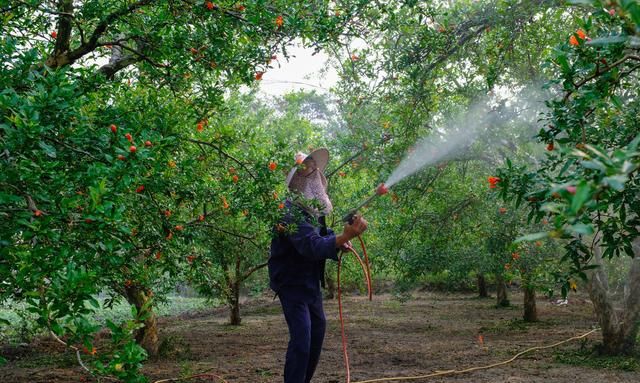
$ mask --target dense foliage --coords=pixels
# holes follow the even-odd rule
[[[369,195],[415,147],[418,138],[478,132],[462,149],[393,186],[390,193],[373,201],[363,212],[371,224],[367,237],[375,274],[407,288],[436,272],[455,282],[491,274],[498,284],[519,276],[525,286],[551,292],[559,280],[565,293],[596,268],[594,253],[601,248],[604,258],[638,254],[640,196],[638,177],[640,133],[638,91],[640,5],[635,1],[576,1],[581,7],[550,0],[520,1],[244,1],[26,1],[0,1],[0,302],[23,301],[42,327],[89,359],[91,372],[131,382],[146,381],[138,370],[148,355],[159,351],[154,307],[180,281],[187,281],[206,297],[222,299],[231,308],[231,323],[240,323],[239,296],[242,284],[263,269],[272,230],[287,194],[283,182],[296,151],[328,146],[333,157],[327,174],[336,211],[329,221],[339,228],[341,216]],[[333,91],[334,100],[315,93],[292,93],[274,102],[255,93],[265,72],[287,57],[289,43],[297,39],[311,49],[327,51],[341,76]],[[95,349],[95,334],[100,326],[91,319],[99,292],[108,295],[107,306],[121,299],[132,304],[132,318],[124,323],[107,323],[113,343],[104,349]]]

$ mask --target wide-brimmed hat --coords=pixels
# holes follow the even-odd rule
[[[329,151],[325,148],[318,148],[307,155],[299,151],[295,156],[296,165],[291,169],[286,178],[285,182],[288,188],[291,182],[291,181],[298,170],[299,169],[298,165],[302,164],[306,159],[312,158],[315,162],[319,171],[320,171],[323,175],[329,160]]]

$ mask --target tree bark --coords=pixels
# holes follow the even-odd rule
[[[506,307],[510,305],[507,294],[507,289],[506,284],[502,275],[500,274],[496,274],[496,298],[497,296],[496,305],[499,307]]]
[[[488,296],[487,286],[485,277],[483,273],[478,273],[477,276],[477,284],[479,297],[483,298],[487,298]]]
[[[230,324],[236,326],[241,324],[240,307],[239,301],[240,295],[240,289],[242,281],[241,266],[241,260],[239,255],[235,263],[235,275],[232,280],[229,284],[230,290],[230,297],[229,301],[230,309]]]
[[[150,294],[138,286],[125,287],[125,296],[128,302],[136,307],[137,312],[145,317],[143,321],[143,327],[136,331],[136,342],[147,351],[149,356],[157,356],[159,347],[157,317],[151,305],[147,303],[150,299]]]
[[[638,331],[640,327],[640,238],[633,243],[635,257],[632,262],[625,291],[622,311],[617,311],[608,292],[609,286],[607,274],[603,267],[602,254],[602,249],[598,243],[594,248],[594,264],[601,266],[591,271],[590,280],[588,286],[590,298],[593,303],[595,313],[602,331],[603,341],[601,352],[606,355],[628,355],[633,353],[637,340]]]
[[[230,324],[236,326],[241,324],[240,307],[239,301],[240,293],[240,283],[236,280],[232,285],[231,297],[230,302]]]
[[[72,0],[60,0],[57,5],[57,10],[61,12],[58,18],[57,29],[57,33],[54,50],[54,56],[57,56],[68,51],[70,47],[71,31],[72,33],[73,11],[74,9]]]
[[[634,242],[634,258],[632,262],[628,277],[628,283],[625,289],[624,310],[622,318],[622,339],[623,337],[622,351],[625,355],[633,353],[635,347],[638,339],[638,335],[640,328],[640,238]]]
[[[536,301],[535,290],[533,287],[528,286],[528,284],[524,284],[524,313],[523,318],[525,322],[535,322],[538,320],[537,313]]]
[[[334,299],[336,294],[336,286],[335,281],[332,277],[332,276],[327,273],[325,275],[326,289],[327,293],[326,298],[329,299]]]

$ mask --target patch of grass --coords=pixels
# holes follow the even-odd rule
[[[521,319],[509,319],[511,320],[502,321],[498,322],[491,326],[484,326],[480,328],[480,333],[486,333],[497,334],[519,332],[527,332],[529,327],[537,325],[534,323],[525,322],[525,321]]]
[[[77,366],[77,359],[75,358],[75,354],[69,353],[47,353],[43,354],[39,354],[19,359],[13,362],[16,367],[21,368],[36,368],[46,366],[54,366],[57,368],[69,368]]]
[[[514,304],[510,302],[506,305],[499,305],[495,304],[491,306],[494,309],[503,311],[512,310],[521,310],[522,308],[522,306],[517,304]]]
[[[258,376],[263,377],[271,377],[275,375],[270,369],[256,368],[255,371]]]
[[[482,297],[476,294],[476,295],[465,297],[460,299],[462,300],[481,301],[493,300],[497,299],[495,297],[490,295],[490,294],[486,297]]]
[[[282,312],[281,306],[277,305],[263,305],[265,306],[247,307],[245,316],[246,315],[259,316],[280,315]]]
[[[242,332],[246,330],[247,328],[247,324],[243,322],[238,325],[234,325],[230,324],[228,321],[221,325],[225,332]]]
[[[180,366],[180,377],[183,378],[196,374],[193,366],[191,362],[187,361],[181,361]]]
[[[162,359],[170,359],[183,361],[186,360],[191,359],[192,355],[191,350],[189,344],[185,342],[183,338],[173,335],[169,335],[164,337],[163,337],[159,346],[158,357]]]
[[[425,289],[446,292],[471,292],[476,290],[476,280],[470,275],[462,275],[458,272],[447,270],[440,272],[427,274],[419,278],[419,282],[423,287]]]
[[[640,371],[640,358],[637,356],[602,356],[588,349],[579,349],[581,350],[569,351],[558,351],[553,354],[555,361],[560,363],[577,366],[584,366],[599,369],[606,369],[628,371]]]
[[[394,311],[401,311],[406,301],[395,299],[392,300],[386,300],[382,302],[382,308]]]

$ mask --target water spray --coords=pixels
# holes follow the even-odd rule
[[[542,111],[543,104],[536,100],[541,98],[530,90],[519,91],[518,97],[514,94],[509,95],[508,102],[499,99],[491,100],[487,98],[482,98],[467,108],[465,112],[460,115],[447,119],[429,135],[418,141],[412,148],[400,164],[392,171],[387,180],[376,188],[375,193],[366,199],[355,208],[349,211],[343,218],[343,222],[352,224],[354,215],[378,196],[388,194],[388,189],[404,179],[413,175],[426,167],[451,159],[460,153],[468,150],[475,141],[498,128],[516,122],[528,122],[534,127],[538,115]],[[353,159],[355,154],[341,165],[342,166]]]
[[[383,195],[388,193],[388,188],[385,183],[381,183],[376,189],[374,194],[366,199],[355,208],[349,211],[342,219],[343,222],[351,224],[353,223],[354,216],[356,215],[358,211],[370,203],[375,197]]]

